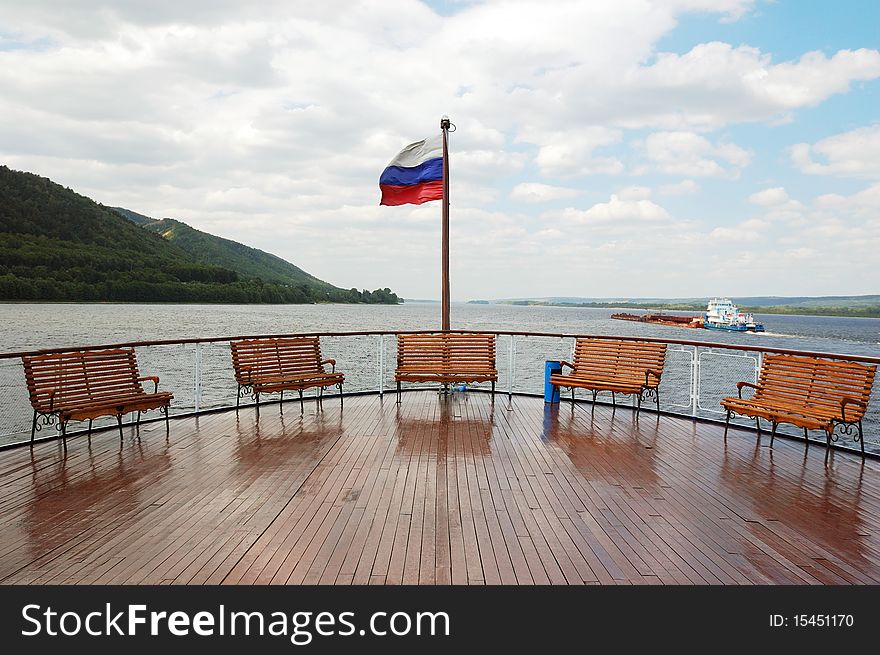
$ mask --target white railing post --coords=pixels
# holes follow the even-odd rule
[[[195,343],[194,359],[193,386],[194,410],[197,414],[200,410],[201,382],[201,343]]]
[[[378,341],[378,391],[381,399],[383,397],[384,391],[384,377],[385,355],[385,347],[384,334],[380,334]]]
[[[509,340],[508,357],[509,361],[508,364],[509,368],[508,373],[508,399],[511,399],[514,382],[515,364],[515,336],[511,334]]]
[[[698,350],[698,346],[693,346],[692,365],[692,417],[696,417],[698,412],[699,402],[699,391],[700,369],[700,364]]]

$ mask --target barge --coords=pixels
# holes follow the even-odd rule
[[[616,313],[611,315],[611,319],[632,321],[689,328],[703,328],[703,316],[680,316],[664,314],[642,314]]]

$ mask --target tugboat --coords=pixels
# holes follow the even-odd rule
[[[744,332],[748,331],[757,332],[764,332],[764,325],[755,322],[753,315],[739,312],[738,307],[732,303],[729,298],[713,298],[707,305],[703,326],[708,329]]]

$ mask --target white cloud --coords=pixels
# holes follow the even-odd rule
[[[579,210],[572,208],[565,209],[561,215],[563,221],[573,223],[594,225],[604,223],[613,222],[621,224],[662,221],[670,218],[668,212],[662,207],[648,200],[623,200],[616,195],[612,195],[608,203],[598,203],[586,210]]]
[[[740,225],[741,227],[749,231],[756,232],[760,232],[770,227],[772,225],[768,221],[758,218],[744,220]]]
[[[660,53],[653,64],[632,70],[630,76],[635,88],[619,116],[618,123],[629,127],[702,128],[717,128],[732,122],[777,120],[793,110],[816,105],[835,94],[847,92],[853,82],[880,78],[880,51],[867,49],[841,50],[829,58],[821,52],[807,52],[798,61],[773,64],[769,55],[749,46],[734,47],[726,43],[712,42],[697,45],[686,54]]]
[[[595,174],[620,174],[623,170],[623,163],[618,158],[597,155],[594,151],[598,148],[615,144],[621,141],[623,135],[619,130],[598,126],[574,127],[570,130],[563,132],[556,131],[546,132],[527,127],[521,131],[520,140],[539,144],[536,162],[542,174],[549,176],[568,177]]]
[[[783,253],[786,258],[790,260],[808,260],[815,259],[819,253],[815,249],[803,247],[799,248],[789,249]]]
[[[710,232],[709,237],[714,240],[726,243],[735,242],[752,242],[757,241],[760,237],[757,231],[739,228],[717,227]]]
[[[784,188],[780,187],[766,189],[755,193],[748,197],[750,203],[766,207],[771,207],[780,205],[788,201],[789,197]]]
[[[499,177],[503,177],[522,170],[526,162],[526,156],[522,153],[499,150],[467,150],[463,151],[450,153],[450,174],[462,179],[492,180]]]
[[[696,193],[700,190],[700,186],[697,183],[690,179],[685,179],[680,182],[672,184],[662,185],[658,188],[658,194],[666,196],[678,196],[691,195]]]
[[[880,52],[863,48],[856,50],[841,50],[829,58],[820,51],[807,52],[796,62],[786,62],[766,68],[766,75],[762,71],[754,76],[761,81],[760,88],[769,99],[781,107],[794,108],[814,105],[834,94],[848,92],[851,82],[875,79],[880,73]]]
[[[761,234],[762,240],[738,242],[729,262],[749,262],[756,287],[764,283],[775,261],[757,247],[767,238],[784,249],[811,248],[827,258],[833,246],[803,231],[811,225],[839,231],[853,253],[873,242],[875,251],[840,274],[858,283],[876,269],[876,241],[870,241],[880,189],[868,189],[850,196],[824,194],[809,208],[790,198],[774,206],[757,205],[760,215],[719,227],[714,203],[694,179],[713,191],[750,172],[751,152],[735,126],[744,122],[794,120],[798,111],[880,76],[880,53],[871,49],[807,54],[791,61],[774,61],[772,39],[766,49],[701,42],[685,53],[658,53],[659,46],[688,12],[704,12],[719,20],[735,20],[753,9],[751,0],[493,1],[455,4],[447,17],[420,1],[291,3],[284,0],[214,0],[131,2],[29,0],[4,5],[0,66],[0,163],[46,175],[102,202],[157,216],[170,216],[285,257],[314,274],[344,286],[389,286],[409,297],[435,296],[438,206],[378,208],[377,175],[403,144],[437,132],[439,116],[447,112],[459,129],[450,136],[455,224],[454,270],[466,270],[475,296],[491,297],[536,284],[559,285],[559,275],[540,277],[549,242],[573,281],[583,271],[610,293],[624,285],[653,285],[657,295],[687,294],[695,280],[718,285],[744,269],[713,270],[700,254],[714,228]],[[863,144],[875,126],[810,145],[800,161],[813,172],[876,177],[877,152]],[[543,214],[536,202],[580,197],[605,198],[616,188],[617,195],[593,206]],[[685,221],[653,200],[676,196],[676,212],[711,217],[700,223]],[[665,185],[631,173],[678,175]],[[327,243],[341,256],[327,258]],[[641,271],[630,279],[620,271]]]
[[[619,190],[616,195],[622,200],[641,200],[649,198],[652,194],[652,190],[650,187],[642,186],[628,186],[630,187],[625,187]]]
[[[707,138],[692,132],[675,131],[651,133],[640,146],[647,162],[637,169],[637,173],[653,170],[672,175],[703,176],[736,176],[740,169],[747,166],[752,156],[748,151],[732,143],[720,143],[714,144]]]
[[[818,197],[815,202],[816,206],[820,209],[841,216],[851,215],[856,217],[873,219],[874,223],[880,220],[880,182],[873,184],[865,189],[848,196],[837,194],[825,194]]]
[[[671,0],[670,4],[672,4],[684,10],[692,11],[717,12],[722,14],[721,21],[726,22],[734,21],[740,18],[754,7],[755,3],[754,0]]]
[[[802,143],[792,146],[791,153],[793,162],[802,172],[813,175],[832,175],[875,178],[880,176],[880,123],[828,137],[813,144]],[[813,160],[817,156],[823,159],[828,163]]]
[[[539,183],[520,183],[513,187],[510,196],[514,200],[530,203],[538,203],[575,197],[581,193],[578,189],[550,185]]]

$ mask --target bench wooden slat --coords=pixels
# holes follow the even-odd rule
[[[864,441],[861,424],[870,397],[877,366],[824,358],[790,355],[769,355],[764,358],[754,394],[750,398],[728,397],[722,399],[721,404],[727,412],[727,423],[733,413],[772,421],[774,437],[777,423],[787,423],[806,429],[820,429],[825,430],[828,444],[837,425],[857,425],[859,442],[864,455]]]
[[[495,334],[469,333],[437,333],[433,334],[398,335],[397,367],[395,373],[398,392],[398,403],[400,400],[401,382],[422,382],[446,384],[462,382],[491,382],[493,394],[498,377],[495,361],[496,339]]]
[[[120,423],[122,414],[158,408],[163,408],[168,418],[168,408],[174,395],[169,392],[146,392],[141,383],[135,351],[130,348],[90,351],[71,351],[22,357],[26,383],[34,415],[32,434],[33,441],[37,416],[57,416],[64,437],[67,421],[91,419],[109,415],[116,416]]]
[[[571,373],[562,372],[551,376],[550,383],[558,387],[581,388],[597,393],[602,391],[638,395],[640,405],[642,396],[648,390],[657,395],[657,405],[659,410],[659,398],[658,389],[665,362],[666,344],[661,343],[588,338],[578,338],[575,344]]]
[[[259,394],[264,393],[275,393],[290,390],[299,392],[302,400],[302,391],[309,388],[339,387],[341,401],[344,375],[338,372],[325,370],[318,337],[294,337],[290,338],[271,338],[231,341],[230,346],[235,378],[239,386],[237,408],[244,388],[250,388],[255,394],[259,410]]]

